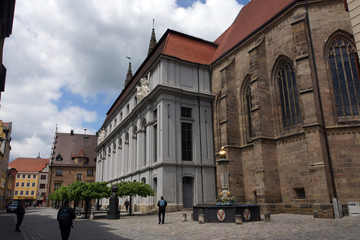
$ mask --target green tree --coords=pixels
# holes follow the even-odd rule
[[[84,200],[85,202],[85,216],[86,218],[88,214],[88,210],[90,206],[90,202],[92,199],[96,199],[107,198],[111,195],[111,191],[106,182],[86,182],[78,181],[69,185],[69,191],[70,199],[75,201],[75,205],[77,205],[80,200]]]
[[[153,190],[150,185],[147,184],[142,182],[137,182],[123,181],[117,184],[118,188],[118,192],[117,193],[119,197],[124,197],[128,196],[130,202],[129,215],[131,215],[132,209],[132,198],[138,196],[143,197],[154,196],[155,194]]]
[[[58,203],[59,201],[63,201],[67,199],[69,199],[69,187],[67,186],[62,186],[60,187],[50,194],[49,198],[54,201],[56,202],[56,207],[58,207]]]

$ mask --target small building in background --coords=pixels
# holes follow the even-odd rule
[[[12,201],[14,193],[15,188],[16,176],[18,172],[15,168],[8,167],[7,174],[7,179],[5,184],[4,203],[4,207],[6,207]]]
[[[12,200],[24,200],[26,205],[32,206],[36,203],[38,205],[43,205],[43,200],[41,197],[41,191],[42,193],[44,188],[46,191],[46,186],[39,186],[39,180],[44,174],[47,178],[47,171],[49,162],[49,158],[42,158],[39,156],[36,158],[17,158],[8,164],[10,168],[15,168],[18,172],[16,175],[14,195]]]
[[[96,164],[96,154],[95,150],[96,146],[96,136],[87,134],[75,134],[73,130],[69,133],[59,133],[56,131],[54,138],[50,159],[49,170],[48,188],[47,189],[48,196],[58,188],[61,186],[67,186],[77,181],[95,182]],[[49,200],[47,206],[52,206],[53,202]]]

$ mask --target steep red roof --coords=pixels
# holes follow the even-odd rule
[[[211,63],[214,54],[216,49],[216,45],[206,41],[186,35],[171,31],[170,31],[166,39],[166,43],[162,53],[166,55],[178,58],[186,61],[208,65]]]
[[[274,17],[291,4],[297,0],[253,0],[243,7],[237,17],[233,23],[215,42],[215,43],[219,45],[213,57],[214,61],[223,55],[239,43],[258,30],[262,26]]]
[[[8,166],[12,168],[14,168],[19,172],[39,172],[43,170],[49,163],[49,159],[39,158],[16,158],[16,159],[9,163]]]

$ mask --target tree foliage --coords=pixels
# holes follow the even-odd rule
[[[59,201],[60,199],[60,201],[64,200],[69,199],[69,186],[62,186],[60,187],[50,194],[49,198],[54,201]]]
[[[154,190],[151,187],[151,186],[145,183],[141,182],[136,182],[124,181],[117,184],[118,188],[118,189],[117,193],[119,197],[125,197],[127,196],[132,197],[139,196],[141,197],[154,196],[155,194]]]
[[[78,181],[67,186],[62,186],[50,194],[49,198],[52,200],[66,200],[66,199],[75,201],[95,199],[107,198],[111,196],[111,191],[110,187],[108,187],[106,182],[86,182]]]

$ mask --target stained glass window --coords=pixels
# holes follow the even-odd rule
[[[281,107],[281,112],[283,127],[286,128],[293,126],[301,122],[301,118],[299,106],[299,100],[296,80],[295,73],[294,69],[292,65],[289,61],[282,61],[277,71],[277,79],[279,90],[280,101]]]
[[[329,62],[331,73],[336,105],[337,116],[340,117],[359,116],[359,106],[360,88],[357,64],[358,59],[357,58],[354,46],[348,41],[342,37],[338,37],[330,44],[329,53]]]

